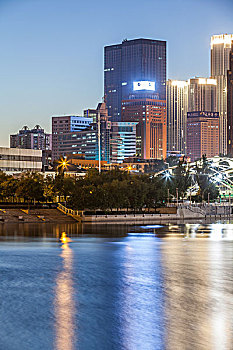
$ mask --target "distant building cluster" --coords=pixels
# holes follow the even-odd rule
[[[193,162],[204,154],[208,157],[219,155],[228,155],[233,156],[232,142],[233,138],[233,134],[232,129],[233,125],[232,104],[232,70],[233,34],[224,34],[211,36],[211,74],[210,78],[195,78],[184,81],[168,80],[167,85],[167,132],[168,136],[167,141],[168,152],[176,151],[188,156]],[[191,112],[196,112],[195,115]]]
[[[104,99],[97,107],[84,110],[83,115],[60,115],[52,117],[52,134],[48,134],[37,124],[32,130],[25,126],[16,134],[10,136],[10,149],[36,150],[41,152],[41,161],[45,170],[60,157],[68,157],[73,160],[72,164],[80,166],[97,166],[99,159],[104,166],[124,164],[125,162],[146,165],[163,160],[172,155],[186,156],[192,161],[201,158],[204,153],[209,158],[220,154],[233,156],[233,34],[224,34],[211,36],[211,56],[210,77],[195,77],[183,81],[167,79],[166,67],[167,63],[166,41],[145,39],[125,40],[120,44],[105,46],[104,51]],[[17,168],[11,164],[8,168]]]

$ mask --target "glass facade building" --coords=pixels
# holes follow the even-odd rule
[[[121,163],[125,160],[123,159],[130,157],[135,156],[136,152],[136,128],[137,122],[112,122],[111,125],[111,162],[114,163]]]
[[[122,100],[128,99],[130,94],[131,94],[137,89],[152,91],[158,94],[161,100],[166,100],[166,41],[143,39],[136,39],[134,40],[125,40],[120,44],[108,46],[104,47],[104,93],[109,115],[111,116],[113,121],[121,121],[121,108]],[[137,85],[133,84],[137,82]]]

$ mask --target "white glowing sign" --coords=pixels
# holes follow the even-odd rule
[[[155,82],[151,81],[136,81],[138,82],[133,82],[133,89],[134,91],[141,90],[148,90],[155,91]]]

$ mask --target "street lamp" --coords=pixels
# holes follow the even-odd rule
[[[69,167],[70,164],[69,159],[68,161],[66,157],[62,158],[64,157],[61,157],[58,162],[58,164],[57,169],[59,170],[60,168],[63,175],[65,170],[67,171]]]

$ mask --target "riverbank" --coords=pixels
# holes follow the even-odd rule
[[[105,215],[103,214],[89,215],[82,212],[73,214],[71,209],[67,209],[67,212],[59,208],[55,209],[32,209],[28,210],[24,209],[0,209],[0,223],[20,223],[18,222],[27,223],[78,223],[76,222],[87,224],[137,224],[166,223],[179,221],[180,222],[190,220],[190,221],[197,220],[210,220],[233,219],[232,209],[231,206],[210,206],[201,208],[196,206],[191,207],[185,206],[187,207],[171,208],[161,208],[160,212],[156,213],[122,213],[113,212]]]
[[[60,211],[56,209],[21,209],[15,208],[17,209],[0,209],[0,223],[20,223],[18,222],[25,223],[45,223],[43,222],[50,223],[75,223],[76,221],[73,217],[65,215],[65,214]]]
[[[225,210],[218,210],[214,212],[209,211],[198,208],[178,208],[175,214],[168,214],[164,213],[156,214],[128,214],[114,215],[115,214],[108,215],[85,215],[81,218],[81,222],[86,223],[99,224],[97,223],[127,224],[134,223],[138,224],[155,223],[164,223],[180,221],[193,220],[203,220],[224,219],[233,218],[233,214],[230,214],[230,212]]]

